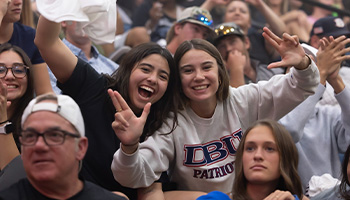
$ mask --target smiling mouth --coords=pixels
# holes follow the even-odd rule
[[[155,90],[151,88],[146,86],[140,86],[138,90],[139,94],[143,97],[145,98],[149,98],[153,95],[154,91]]]
[[[203,86],[198,86],[192,88],[195,90],[202,90],[208,88],[208,85],[201,85]]]
[[[15,89],[19,87],[16,85],[7,85],[7,88],[10,89]]]

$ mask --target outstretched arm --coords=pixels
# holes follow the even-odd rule
[[[63,83],[68,80],[74,70],[77,63],[77,58],[64,43],[60,40],[59,35],[62,26],[58,23],[50,21],[42,16],[40,16],[37,27],[36,36],[34,41],[39,50],[41,55],[56,77],[59,82]]]
[[[0,170],[4,170],[2,169],[12,160],[17,156],[19,155],[19,152],[15,143],[12,133],[10,134],[1,134],[0,132]],[[0,79],[0,122],[5,122],[8,118],[7,113],[7,107],[10,106],[10,102],[7,101],[7,86]],[[2,20],[6,13],[11,0],[0,0],[0,26]],[[0,126],[4,125],[4,123],[2,123]]]

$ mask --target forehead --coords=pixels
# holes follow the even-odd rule
[[[243,41],[242,37],[241,37],[237,35],[231,34],[233,35],[228,35],[224,36],[220,39],[219,40],[218,45],[225,43],[228,43],[232,41],[238,40],[243,42]]]
[[[63,130],[65,130],[71,132],[75,132],[75,129],[71,123],[67,120],[61,116],[59,114],[48,111],[38,111],[29,115],[23,124],[23,129],[30,128],[28,127],[33,128],[37,130],[38,131],[44,131],[49,128],[54,127],[59,127]]]
[[[184,28],[186,26],[191,27],[195,27],[201,29],[202,31],[206,31],[209,30],[205,27],[201,25],[194,23],[189,22],[185,22],[184,24]]]
[[[241,8],[247,11],[249,11],[248,5],[242,1],[232,1],[229,5],[228,3],[227,9],[237,8]]]
[[[17,63],[22,63],[23,61],[20,55],[16,52],[9,50],[8,51],[4,51],[0,53],[0,62]]]
[[[268,126],[260,125],[251,129],[247,134],[245,143],[252,142],[275,142],[275,139],[271,129]]]
[[[151,65],[149,66],[160,68],[158,69],[163,70],[169,72],[170,72],[170,69],[168,61],[167,62],[166,58],[159,54],[150,54],[142,59],[136,64],[134,68],[137,66],[142,65]]]
[[[210,61],[216,64],[217,63],[215,59],[210,54],[205,51],[198,49],[192,49],[188,51],[182,56],[182,57],[179,63],[181,65],[179,66],[186,65],[191,65],[204,63]]]

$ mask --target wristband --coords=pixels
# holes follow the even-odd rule
[[[1,124],[8,122],[8,120],[1,122],[0,123]]]

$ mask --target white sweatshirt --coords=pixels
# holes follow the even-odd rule
[[[177,184],[179,190],[191,190],[207,192],[217,190],[226,193],[231,192],[234,179],[234,169],[235,153],[243,133],[255,120],[267,118],[278,120],[304,100],[308,96],[314,93],[319,82],[319,74],[316,66],[313,62],[306,70],[296,70],[292,68],[291,73],[286,75],[276,75],[268,81],[261,81],[256,84],[245,85],[238,88],[230,88],[229,96],[224,102],[218,102],[212,118],[200,118],[188,107],[178,114],[179,125],[173,133],[165,135],[161,133],[167,133],[169,128],[163,125],[155,134],[139,145],[139,149],[131,155],[127,155],[120,149],[115,153],[111,168],[116,180],[124,186],[136,188],[149,186],[160,177],[161,173],[168,170],[171,180]]]

